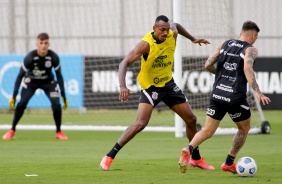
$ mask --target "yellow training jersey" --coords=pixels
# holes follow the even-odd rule
[[[162,87],[168,82],[172,79],[172,69],[174,58],[174,53],[176,46],[176,41],[173,35],[173,31],[169,30],[169,33],[165,41],[159,44],[155,43],[155,41],[153,37],[151,32],[147,33],[142,39],[142,41],[147,41],[150,46],[150,51],[148,56],[146,60],[145,60],[144,56],[142,56],[141,61],[141,68],[140,72],[138,76],[138,81],[142,88],[143,89],[147,89],[151,86]]]

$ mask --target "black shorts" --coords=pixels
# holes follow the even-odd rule
[[[38,89],[42,89],[45,93],[53,105],[54,103],[59,104],[60,102],[60,98],[59,89],[56,81],[43,81],[45,80],[40,81],[32,80],[28,77],[24,79],[24,82],[21,93],[21,102],[26,103],[29,101],[36,91]]]
[[[231,118],[234,122],[239,122],[247,119],[250,118],[251,114],[250,108],[249,105],[246,100],[244,102],[240,103],[237,105],[232,105],[217,101],[213,100],[210,100],[210,103],[207,109],[207,115],[217,120],[222,120],[226,113],[228,113]]]
[[[152,86],[145,90],[143,90],[141,91],[141,95],[139,101],[139,103],[146,103],[150,104],[155,107],[160,101],[162,101],[170,108],[175,105],[178,104],[183,103],[188,101],[186,97],[183,93],[181,89],[177,86],[173,79],[172,80],[167,83],[166,83],[164,87],[158,87]]]

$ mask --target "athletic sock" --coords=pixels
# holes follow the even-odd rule
[[[117,142],[115,145],[107,155],[108,156],[114,159],[116,155],[122,147],[123,146],[120,146]]]
[[[56,131],[56,132],[60,132],[61,130],[61,124],[62,114],[62,110],[60,109],[53,109],[53,117],[55,121]]]
[[[235,157],[232,156],[228,154],[227,158],[226,159],[226,163],[229,167],[230,166],[234,163]]]
[[[194,149],[193,146],[189,145],[188,144],[188,148],[190,152],[190,154],[192,154]]]
[[[26,109],[19,108],[21,107],[16,107],[14,114],[14,116],[12,124],[12,128],[11,129],[15,131],[16,129],[16,127],[23,114],[25,110]]]
[[[192,155],[192,159],[195,160],[200,160],[201,158],[199,150],[199,148],[197,147],[193,149]]]

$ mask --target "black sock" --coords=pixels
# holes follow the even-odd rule
[[[228,154],[227,158],[226,159],[226,163],[229,167],[230,166],[234,163],[235,157],[232,156]]]
[[[192,154],[194,149],[193,146],[189,145],[188,146],[189,150],[191,155]]]
[[[192,153],[192,159],[195,160],[200,160],[201,158],[200,154],[199,149],[197,146],[196,149],[195,147]]]
[[[16,107],[14,114],[14,116],[12,124],[12,128],[11,129],[15,131],[16,129],[16,127],[23,114],[25,110],[25,109],[18,107]]]
[[[114,159],[116,155],[122,147],[123,146],[120,146],[117,142],[114,147],[113,146],[112,150],[106,155]]]
[[[55,121],[56,128],[56,132],[60,132],[61,130],[61,123],[62,115],[62,111],[59,107],[59,109],[54,109],[53,112],[53,117]]]

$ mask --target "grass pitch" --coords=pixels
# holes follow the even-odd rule
[[[228,135],[224,136],[215,136],[203,143],[200,147],[201,154],[209,164],[216,166],[216,170],[212,171],[206,171],[196,168],[189,168],[186,173],[179,173],[177,166],[178,160],[181,149],[188,144],[187,138],[175,138],[173,133],[164,133],[142,132],[140,133],[122,149],[113,162],[109,171],[103,171],[99,168],[99,164],[102,158],[113,146],[121,134],[121,132],[77,131],[64,131],[70,139],[67,141],[60,141],[55,139],[55,133],[52,131],[33,131],[21,130],[17,131],[16,136],[13,141],[0,141],[0,183],[11,184],[31,184],[35,183],[46,184],[108,184],[112,183],[117,184],[149,184],[200,183],[235,184],[245,182],[249,184],[282,183],[282,177],[281,173],[282,163],[281,159],[282,151],[282,126],[280,119],[281,111],[271,111],[265,114],[267,120],[271,123],[272,131],[270,135],[249,135],[247,141],[237,157],[236,161],[243,156],[250,156],[254,158],[258,165],[258,171],[254,177],[244,178],[228,173],[222,172],[219,167],[225,159],[230,147],[233,136]],[[24,176],[27,174],[35,174],[39,176]],[[7,130],[0,130],[2,136]]]

